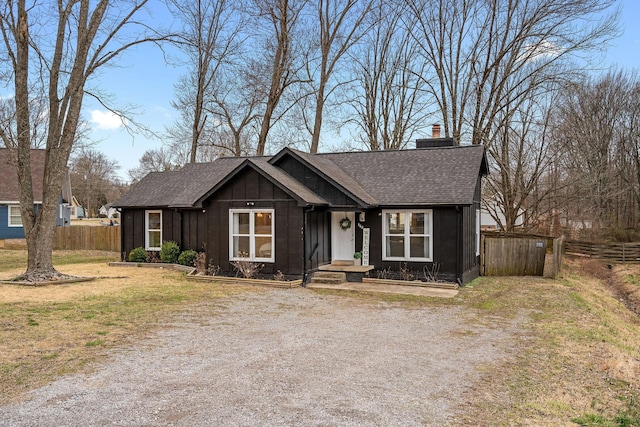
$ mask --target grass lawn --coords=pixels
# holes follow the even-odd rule
[[[147,333],[170,319],[171,314],[195,304],[219,303],[240,290],[206,283],[187,281],[182,273],[164,269],[122,268],[108,267],[107,261],[118,261],[118,254],[106,252],[89,252],[55,251],[54,266],[64,274],[99,277],[94,281],[37,287],[0,284],[0,404],[16,399],[22,392],[47,383],[61,375],[75,372],[105,356],[111,347],[128,344],[133,345]],[[26,251],[0,251],[0,279],[8,279],[24,271],[26,263]],[[242,288],[245,293],[252,288]]]
[[[512,345],[518,350],[515,360],[485,367],[482,382],[469,392],[470,405],[458,422],[465,425],[545,425],[640,426],[640,318],[628,310],[605,284],[618,279],[630,286],[640,287],[640,266],[615,267],[611,272],[598,265],[570,262],[560,279],[524,278],[479,278],[463,289],[455,300],[337,291],[331,293],[353,299],[357,304],[398,304],[418,309],[454,304],[478,309],[477,322],[494,318],[522,317],[526,319],[522,332]],[[197,316],[212,316],[231,297],[242,292],[265,292],[259,288],[229,286],[187,281],[182,273],[167,270],[108,267],[105,262],[118,259],[117,254],[101,252],[55,252],[55,265],[61,273],[98,277],[95,281],[35,288],[0,284],[0,404],[20,398],[23,392],[45,384],[61,375],[86,369],[117,346],[134,345],[152,330],[167,325],[173,314],[198,306]],[[0,279],[22,273],[27,257],[25,251],[0,251]]]

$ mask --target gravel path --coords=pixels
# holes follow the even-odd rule
[[[319,295],[308,290],[296,289],[250,293],[228,301],[225,307],[198,307],[172,320],[171,324],[136,345],[119,350],[91,373],[66,377],[31,393],[28,401],[0,407],[0,426],[260,426],[279,425],[358,426],[455,425],[455,413],[466,400],[462,396],[479,378],[478,368],[505,362],[510,356],[510,341],[519,331],[520,322],[496,318],[483,320],[483,325],[471,324],[465,318],[470,309],[462,307],[404,308],[388,304],[374,305],[358,303],[349,298]]]

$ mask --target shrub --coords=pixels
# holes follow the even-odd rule
[[[196,258],[198,257],[198,253],[196,251],[192,250],[186,250],[180,254],[178,258],[178,262],[180,265],[189,266],[194,266],[195,264]]]
[[[166,263],[176,263],[178,259],[180,253],[180,249],[177,243],[173,241],[167,241],[162,244],[161,249],[159,253],[161,262]]]
[[[128,261],[131,262],[146,262],[147,254],[144,248],[140,247],[139,247],[132,249],[129,254]]]

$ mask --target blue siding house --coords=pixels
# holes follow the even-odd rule
[[[0,148],[0,239],[19,239],[24,238],[24,231],[20,212],[19,195],[19,188],[17,171],[10,152],[5,148]],[[37,208],[42,199],[42,183],[46,153],[45,150],[33,149],[31,153],[31,162],[34,200]],[[57,226],[70,226],[70,206],[72,198],[69,174],[67,172],[64,179],[62,191],[59,197],[59,206],[57,220]]]

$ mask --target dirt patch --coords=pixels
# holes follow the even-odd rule
[[[636,276],[640,278],[640,270],[637,266],[631,265],[615,265],[599,260],[591,259],[582,262],[582,271],[587,274],[603,281],[611,292],[620,300],[621,300],[628,309],[640,317],[640,285],[631,283],[624,279],[631,276]]]
[[[631,278],[633,282],[640,278],[640,267],[636,265],[619,265],[614,268],[609,282],[610,286],[618,297],[622,299],[626,306],[637,315],[640,317],[640,284],[636,283],[631,283],[626,279]]]

